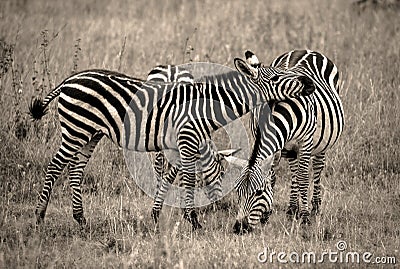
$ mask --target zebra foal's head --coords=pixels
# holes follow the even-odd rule
[[[273,194],[269,175],[265,178],[259,165],[253,165],[253,167],[245,166],[236,182],[235,187],[237,191],[239,199],[239,211],[233,229],[235,234],[241,234],[252,231],[255,226],[261,221],[264,216],[268,215],[272,212]]]
[[[273,67],[266,67],[261,64],[255,54],[250,51],[245,52],[246,61],[239,58],[235,58],[234,63],[237,70],[248,78],[250,82],[259,88],[267,100],[272,100],[281,101],[290,98],[296,98],[300,96],[306,96],[311,94],[315,91],[315,86],[312,80],[305,76],[297,73]]]

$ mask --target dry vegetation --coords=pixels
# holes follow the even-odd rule
[[[141,1],[46,1],[2,0],[0,4],[0,126],[0,268],[89,267],[159,268],[268,267],[257,262],[257,254],[267,246],[277,252],[335,250],[337,240],[345,240],[350,251],[370,251],[376,256],[396,256],[400,261],[400,179],[400,125],[399,121],[400,19],[397,2],[388,8],[383,4],[367,6],[360,9],[344,0],[328,1],[157,1],[153,0]],[[341,72],[341,94],[346,114],[346,128],[337,146],[329,152],[326,170],[323,174],[323,215],[314,221],[314,225],[305,231],[286,220],[284,213],[288,198],[288,167],[283,162],[278,172],[276,211],[267,225],[261,226],[252,234],[237,236],[232,233],[236,209],[236,193],[231,193],[216,207],[203,208],[200,218],[206,229],[193,234],[188,224],[181,219],[180,209],[166,207],[163,212],[159,232],[155,234],[150,216],[151,200],[136,187],[134,179],[138,177],[152,178],[152,171],[145,154],[138,154],[134,175],[129,175],[122,153],[106,140],[101,142],[87,168],[84,181],[86,215],[89,221],[88,233],[82,234],[72,218],[68,181],[65,172],[56,184],[45,221],[40,231],[34,230],[34,208],[43,183],[46,168],[60,141],[55,104],[42,122],[33,124],[25,114],[32,96],[43,95],[73,71],[91,68],[104,68],[118,70],[141,78],[156,64],[178,64],[190,61],[209,61],[233,67],[233,57],[242,57],[245,49],[252,49],[267,64],[280,53],[295,48],[309,48],[323,52],[335,62]],[[325,267],[346,267],[350,265],[325,263]],[[226,176],[233,180],[239,172],[233,170]],[[320,265],[303,264],[295,266],[320,268]],[[237,133],[232,126],[231,140],[237,139]]]

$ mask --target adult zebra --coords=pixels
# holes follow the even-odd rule
[[[220,84],[188,84],[176,83],[164,85],[157,83],[146,83],[119,73],[103,70],[92,70],[80,72],[67,78],[43,99],[35,99],[30,107],[30,112],[34,119],[40,119],[44,114],[49,103],[59,95],[58,107],[62,136],[61,146],[49,164],[47,170],[44,185],[35,211],[38,224],[43,221],[54,182],[59,176],[65,166],[70,162],[70,176],[81,173],[80,167],[88,161],[96,145],[104,135],[108,136],[117,146],[140,152],[160,151],[166,149],[178,149],[180,158],[185,189],[185,204],[184,217],[190,221],[194,229],[201,228],[196,212],[193,207],[193,190],[195,182],[195,166],[200,143],[210,137],[211,132],[245,114],[256,105],[273,100],[281,100],[311,94],[315,88],[304,82],[305,76],[294,75],[272,67],[274,77],[278,77],[277,81],[270,81],[271,76],[264,77],[263,83],[253,83],[258,81],[259,71],[240,59],[235,59],[235,65],[246,77],[234,71],[221,75]],[[74,217],[82,226],[84,223],[83,212],[73,212]],[[80,192],[80,185],[73,184],[71,179],[70,184],[75,193]]]
[[[302,223],[309,224],[308,198],[309,176],[309,164],[311,160],[313,170],[314,184],[311,214],[319,214],[321,202],[321,189],[320,185],[321,173],[324,167],[326,151],[336,143],[343,129],[344,123],[344,113],[339,94],[338,80],[339,76],[338,70],[331,60],[320,53],[309,50],[294,50],[281,55],[272,62],[271,66],[280,69],[297,74],[301,74],[311,79],[316,87],[315,94],[278,102],[270,102],[269,106],[263,105],[254,110],[252,126],[255,142],[253,150],[248,166],[244,168],[237,182],[239,189],[250,180],[258,182],[265,182],[259,170],[258,163],[282,149],[282,157],[288,158],[292,177],[292,182],[289,206],[286,215],[293,216],[299,214],[302,219]],[[263,213],[267,213],[262,217],[268,217],[270,211],[272,200],[265,198],[272,195],[268,188],[264,191],[253,191],[241,193],[244,197],[234,229],[236,233],[249,230],[259,221]],[[248,63],[255,68],[262,70],[270,67],[263,67],[256,56],[248,50],[245,55]],[[275,173],[272,166],[269,176],[273,188],[275,184]],[[258,171],[252,175],[252,170]]]
[[[70,162],[69,176],[70,184],[73,192],[72,197],[72,205],[74,218],[82,225],[87,222],[85,221],[83,207],[82,203],[81,184],[84,170],[91,155],[98,142],[102,138],[99,136],[90,143],[79,153],[75,154],[74,160]],[[147,79],[147,83],[166,83],[170,82],[185,83],[194,83],[193,77],[189,71],[179,66],[168,65],[162,66],[160,65],[152,69],[149,73]],[[221,175],[227,166],[223,160],[223,157],[228,156],[233,152],[229,150],[218,152],[214,152],[207,148],[208,144],[201,148],[203,154],[200,159],[202,168],[210,165],[214,170],[215,178],[210,178],[211,174],[202,175],[204,179],[213,182],[219,182]],[[157,179],[161,175],[160,168],[168,171],[172,168],[177,169],[163,159],[164,153],[161,151],[152,153],[156,155],[156,161],[153,165]],[[120,74],[114,73],[113,76],[118,75],[120,79],[124,79],[126,83],[140,86],[141,84],[146,82],[140,79],[130,77]],[[40,110],[44,108],[38,108],[38,111],[34,111],[36,105],[31,106],[32,109],[31,114],[37,118],[43,116],[45,112]],[[106,77],[113,73],[103,70],[92,70],[92,73],[97,73]],[[209,197],[214,199],[213,193],[219,191],[210,189]],[[164,163],[168,168],[160,167],[160,163]],[[60,92],[55,92],[53,96],[57,96]],[[218,184],[213,183],[212,186],[218,186]],[[155,200],[159,199],[157,194]]]

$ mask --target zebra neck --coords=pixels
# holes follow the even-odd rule
[[[213,103],[218,102],[221,107],[227,108],[231,112],[228,114],[233,114],[235,119],[241,117],[257,106],[266,102],[266,98],[257,87],[244,76],[235,70],[221,75],[209,76],[203,77],[197,80],[202,85],[200,88],[206,98],[211,98]]]

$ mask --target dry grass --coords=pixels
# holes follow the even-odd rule
[[[36,267],[151,268],[268,267],[257,262],[257,254],[267,246],[278,252],[335,250],[338,239],[346,241],[351,251],[371,251],[376,256],[396,256],[399,260],[400,230],[400,155],[398,148],[400,141],[399,55],[400,23],[397,7],[369,6],[361,10],[343,0],[329,1],[240,1],[103,1],[7,1],[0,1],[0,106],[2,111],[0,137],[0,268]],[[279,168],[276,198],[276,212],[267,224],[249,235],[237,236],[231,232],[237,208],[235,192],[224,198],[218,210],[209,207],[202,210],[201,217],[206,229],[193,235],[178,209],[164,208],[159,233],[154,232],[150,215],[152,200],[141,192],[134,183],[135,176],[152,178],[151,168],[145,154],[137,154],[137,173],[131,176],[126,168],[122,154],[108,141],[101,141],[85,173],[85,211],[90,224],[88,233],[82,235],[72,217],[68,183],[65,173],[56,184],[45,222],[40,232],[34,230],[34,208],[43,183],[46,166],[59,144],[60,137],[54,103],[45,119],[39,123],[29,121],[26,113],[31,97],[46,93],[74,70],[101,68],[117,70],[142,78],[153,65],[171,63],[178,64],[190,61],[210,61],[233,67],[233,57],[242,57],[244,50],[251,49],[267,64],[280,53],[295,48],[309,48],[323,52],[335,62],[342,74],[341,93],[346,115],[346,128],[337,146],[328,153],[327,167],[323,175],[323,213],[308,230],[303,230],[285,220],[284,212],[288,199],[288,167],[284,164]],[[233,142],[246,144],[232,126],[230,135]],[[325,263],[325,267],[335,268],[349,265]],[[235,178],[239,172],[233,169],[226,177]],[[321,266],[302,264],[303,268]]]

